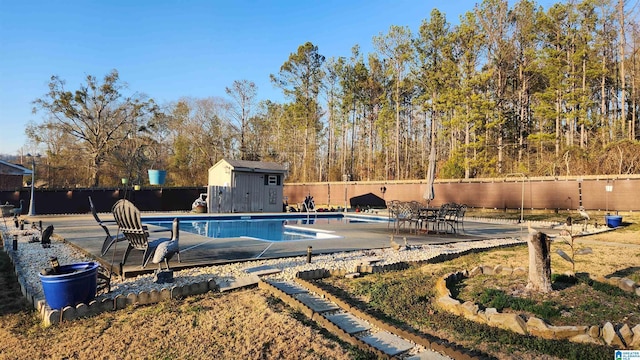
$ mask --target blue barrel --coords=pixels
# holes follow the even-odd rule
[[[607,226],[611,228],[615,228],[621,226],[622,220],[622,216],[616,215],[605,215],[605,222]]]
[[[74,306],[80,303],[88,303],[95,298],[97,287],[97,271],[99,264],[95,262],[81,262],[68,265],[63,265],[59,267],[58,275],[47,275],[39,274],[47,304],[53,309],[61,309],[67,306]]]
[[[148,172],[149,179],[150,185],[164,185],[166,176],[166,170],[155,170],[149,169]]]

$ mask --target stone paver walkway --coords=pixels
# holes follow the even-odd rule
[[[408,340],[387,331],[377,329],[367,321],[357,317],[334,303],[325,299],[318,295],[311,292],[299,284],[287,281],[266,281],[271,285],[288,295],[299,300],[308,307],[315,312],[321,314],[332,323],[347,333],[355,336],[372,347],[385,353],[390,356],[396,356],[409,353],[413,350],[416,353],[409,358],[418,360],[423,359],[443,360],[449,358],[437,352],[425,349]]]

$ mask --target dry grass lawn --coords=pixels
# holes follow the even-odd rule
[[[350,357],[347,350],[334,341],[320,334],[318,329],[306,325],[295,319],[282,302],[266,297],[257,288],[223,295],[210,293],[205,295],[114,312],[43,329],[33,313],[24,311],[0,317],[0,359],[301,359],[346,359]]]
[[[590,247],[594,253],[585,255],[576,255],[575,260],[575,269],[576,273],[587,272],[593,275],[610,276],[619,271],[626,269],[640,266],[640,234],[633,225],[633,229],[620,229],[615,231],[575,238],[573,246],[577,249],[585,247]],[[522,251],[500,250],[483,253],[467,258],[464,264],[465,268],[470,269],[481,263],[487,265],[501,265],[509,267],[528,267],[528,252],[525,247]],[[570,245],[564,243],[561,239],[557,238],[551,245],[552,257],[552,272],[560,274],[571,271],[572,267],[570,263],[562,259],[555,252],[558,248],[571,255]],[[640,223],[640,215],[636,218]],[[639,283],[640,279],[633,279]]]

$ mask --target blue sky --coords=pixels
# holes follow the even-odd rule
[[[32,100],[44,96],[50,76],[56,75],[65,80],[69,91],[77,89],[87,75],[93,75],[100,79],[112,69],[118,69],[121,80],[127,83],[130,91],[146,94],[161,104],[187,96],[202,98],[212,96],[225,96],[224,89],[236,80],[251,80],[258,86],[258,99],[282,100],[281,91],[273,87],[269,79],[298,47],[308,41],[318,46],[320,54],[329,57],[350,56],[352,46],[359,44],[364,55],[373,51],[372,37],[387,32],[391,25],[407,26],[415,33],[434,7],[445,13],[449,22],[456,23],[461,14],[472,9],[476,1],[456,0],[446,1],[424,0],[378,0],[258,1],[240,0],[224,1],[68,0],[63,1],[19,0],[0,0],[0,154],[16,155],[28,143],[23,131],[29,121],[42,122],[43,113],[31,114]],[[540,0],[539,4],[546,5],[552,1]],[[26,146],[25,152],[34,151]]]

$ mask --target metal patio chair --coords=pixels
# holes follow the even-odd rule
[[[454,226],[451,224],[449,215],[451,214],[452,204],[446,203],[441,205],[440,209],[438,211],[432,219],[434,224],[434,228],[437,233],[440,233],[440,229],[444,224],[444,233],[448,233],[447,230],[447,226],[451,226],[452,232],[456,232]]]
[[[389,229],[390,225],[393,224],[393,231],[395,232],[396,230],[397,222],[395,221],[397,216],[398,208],[399,201],[395,200],[391,200],[386,203],[388,215],[387,229]]]
[[[418,227],[421,222],[419,216],[419,212],[420,204],[416,202],[398,202],[396,206],[395,213],[395,233],[399,233],[400,228],[404,226],[410,232],[415,228],[416,233],[419,230]]]
[[[447,216],[447,222],[451,227],[453,232],[460,233],[460,227],[462,224],[462,231],[464,234],[464,218],[467,208],[467,204],[451,204]]]

